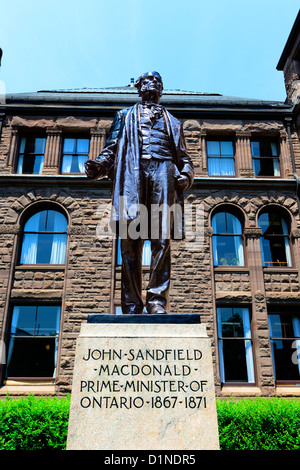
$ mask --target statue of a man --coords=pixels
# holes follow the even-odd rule
[[[140,76],[135,83],[142,101],[131,107],[117,112],[109,133],[105,148],[96,160],[88,160],[85,165],[86,175],[90,178],[101,178],[107,175],[113,181],[112,194],[113,217],[117,233],[121,239],[122,269],[121,305],[123,314],[143,314],[142,285],[142,256],[144,240],[149,239],[151,243],[151,258],[149,278],[146,297],[146,309],[149,314],[167,314],[167,303],[170,284],[170,271],[171,259],[170,248],[171,238],[182,238],[184,229],[183,224],[183,191],[192,185],[194,174],[193,164],[187,153],[181,123],[159,104],[163,89],[162,77],[156,72],[149,72]],[[138,221],[140,226],[140,236],[130,236],[130,232],[123,229],[133,221]]]

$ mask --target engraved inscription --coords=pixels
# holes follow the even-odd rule
[[[80,379],[79,384],[79,404],[82,409],[140,409],[145,407],[155,409],[173,409],[179,407],[203,410],[208,407],[207,391],[208,385],[208,380],[201,372],[202,353],[201,349],[175,349],[171,348],[165,349],[117,349],[109,348],[105,349],[87,348],[81,358],[86,364],[87,376]]]

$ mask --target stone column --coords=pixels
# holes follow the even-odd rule
[[[58,127],[52,127],[46,129],[47,136],[45,150],[44,165],[43,170],[43,174],[58,174],[59,172],[61,152],[62,129]]]
[[[90,140],[89,155],[89,159],[94,160],[98,157],[102,150],[105,144],[106,137],[106,133],[105,129],[101,128],[92,128],[90,131]]]
[[[11,134],[11,138],[8,156],[7,165],[7,169],[9,173],[14,173],[17,164],[16,160],[17,160],[18,140],[18,127],[12,127]]]
[[[260,238],[262,234],[260,226],[245,228],[244,232],[247,242],[248,265],[250,276],[250,281],[252,296],[252,333],[253,349],[256,373],[256,381],[263,394],[268,394],[272,395],[275,391],[275,383],[273,369],[271,349],[268,321],[267,305],[264,281],[264,275],[261,255]]]
[[[252,160],[251,148],[250,139],[251,133],[243,131],[236,131],[236,161],[237,177],[254,177],[254,173],[253,169]]]
[[[284,178],[293,178],[293,169],[292,165],[291,158],[287,142],[287,132],[283,129],[281,132],[280,130],[279,147],[279,154],[281,170],[281,176]]]
[[[207,158],[206,147],[206,141],[207,133],[205,130],[201,130],[200,136],[201,140],[201,148],[202,164],[202,168],[199,170],[202,172],[206,174],[207,174],[208,170]]]

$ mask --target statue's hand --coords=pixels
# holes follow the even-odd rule
[[[177,188],[184,190],[188,188],[190,182],[188,176],[184,175],[185,174],[180,174],[180,176],[178,176],[176,181],[177,185]]]
[[[104,176],[103,173],[101,165],[99,162],[92,160],[87,160],[85,163],[85,172],[88,178],[93,179],[95,179],[99,177]]]

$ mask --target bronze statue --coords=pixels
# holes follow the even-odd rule
[[[163,89],[162,77],[156,72],[149,72],[140,76],[135,83],[142,101],[131,107],[117,112],[109,133],[105,148],[96,160],[88,160],[85,165],[86,175],[90,178],[101,178],[107,175],[113,181],[112,194],[113,217],[115,224],[115,229],[121,240],[122,266],[122,284],[121,301],[123,314],[143,314],[142,287],[142,253],[145,238],[151,240],[151,259],[149,280],[146,297],[146,309],[149,314],[165,314],[170,283],[170,267],[171,263],[170,246],[170,238],[184,238],[183,213],[183,191],[192,185],[194,174],[193,164],[187,153],[181,123],[159,104]],[[141,228],[139,237],[133,237],[123,228],[137,219]],[[175,208],[172,212],[165,210],[166,207]],[[176,207],[181,209],[176,212]]]

